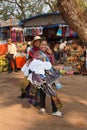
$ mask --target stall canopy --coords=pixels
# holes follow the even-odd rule
[[[62,24],[66,23],[65,22],[62,17],[60,13],[58,12],[56,13],[47,13],[34,16],[23,20],[19,22],[19,26],[27,27],[31,27],[35,26],[33,27],[38,26],[47,26],[45,27],[50,26],[59,26],[57,25],[61,23]]]
[[[13,26],[18,26],[19,22],[19,20],[17,19],[9,19],[5,21],[4,20],[0,20],[0,27],[5,27],[12,26],[15,27]]]
[[[25,19],[19,22],[19,26],[22,26],[24,28],[24,32],[25,40],[27,40],[27,41],[32,39],[32,37],[38,35],[45,36],[47,40],[60,40],[61,38],[70,37],[72,35],[72,37],[75,36],[75,37],[77,36],[75,32],[72,30],[70,28],[65,22],[62,17],[60,13],[61,12],[57,12],[53,13],[49,13],[41,14]],[[71,34],[72,32],[73,34]]]

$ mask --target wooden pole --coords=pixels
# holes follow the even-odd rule
[[[12,18],[10,18],[10,38],[11,40],[11,35],[12,23]]]

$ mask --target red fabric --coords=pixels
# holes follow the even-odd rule
[[[36,52],[40,49],[38,47],[34,46],[29,52],[29,56],[33,58],[33,57],[35,53]]]
[[[55,63],[55,61],[54,54],[49,54],[45,53],[46,55],[49,59],[52,65],[56,64]],[[45,58],[41,55],[40,51],[38,51],[34,54],[33,58],[40,59],[40,60]],[[43,57],[43,58],[42,59],[42,57]]]
[[[6,54],[7,50],[7,44],[0,44],[0,55],[2,55]]]
[[[22,57],[18,56],[20,57],[16,57],[16,60],[17,68],[22,68],[22,67],[26,62],[26,57]],[[14,65],[12,61],[12,68],[14,68]]]

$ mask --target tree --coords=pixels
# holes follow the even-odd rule
[[[80,5],[83,9],[85,11],[87,11],[87,0],[78,0],[78,1]]]
[[[44,0],[44,3],[49,6],[50,9],[49,12],[56,12],[60,10],[58,10],[57,1],[55,0]]]
[[[67,24],[69,24],[72,29],[77,33],[82,41],[87,45],[87,18],[86,14],[83,9],[82,9],[80,5],[77,1],[78,0],[57,0],[58,2],[58,7],[63,17]]]
[[[37,14],[39,14],[43,12],[43,7],[45,6],[44,1],[38,0],[0,0],[0,18],[4,20],[8,19],[11,15],[12,16],[21,20],[31,16],[33,16]]]

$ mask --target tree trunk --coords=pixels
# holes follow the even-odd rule
[[[83,11],[79,5],[76,1],[77,0],[57,0],[58,2],[58,6],[61,13],[66,23],[77,33],[80,38],[85,44],[86,46],[87,44],[87,18]]]

